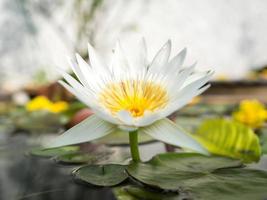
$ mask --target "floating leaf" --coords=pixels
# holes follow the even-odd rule
[[[21,130],[25,130],[31,133],[38,133],[36,134],[51,132],[55,132],[57,131],[64,125],[65,121],[62,121],[62,117],[58,114],[52,113],[45,111],[26,112],[25,110],[20,110],[16,111],[13,111],[9,116],[13,123],[13,124],[16,128],[17,129]]]
[[[198,154],[186,153],[167,153],[156,156],[146,163],[131,163],[127,168],[127,172],[135,180],[153,188],[166,190],[177,191],[181,194],[188,195],[186,199],[196,199],[201,200],[214,199],[215,196],[217,200],[235,200],[239,199],[246,200],[261,200],[267,198],[267,172],[263,171],[243,168],[240,168],[241,162],[229,158],[212,156],[210,157]],[[173,199],[165,197],[161,199]]]
[[[187,196],[184,195],[179,193],[180,194],[174,193],[164,193],[157,191],[153,190],[149,190],[146,188],[141,187],[137,186],[129,185],[128,186],[120,187],[121,188],[116,188],[113,190],[117,199],[120,200],[138,200],[142,199],[149,200],[185,200]]]
[[[208,149],[211,153],[219,155],[228,156],[234,158],[240,159],[247,163],[260,160],[261,148],[259,142],[258,136],[253,132],[253,130],[242,124],[237,122],[223,119],[210,119],[203,122],[196,132],[195,137],[202,145]]]
[[[106,165],[88,165],[80,168],[73,172],[76,178],[80,180],[84,181],[90,184],[98,186],[114,186],[119,184],[126,180],[128,176],[125,171],[126,166],[124,165],[112,164],[108,164]]]
[[[91,150],[87,152],[75,152],[58,156],[54,159],[58,162],[64,164],[85,164],[83,163],[90,164],[104,164],[117,162],[115,163],[121,163],[121,164],[126,162],[125,160],[129,157],[128,153],[126,153],[117,148],[108,148],[104,146],[100,146],[95,149],[96,150]]]
[[[240,161],[221,157],[214,157],[202,156],[198,154],[190,153],[180,153],[182,154],[174,153],[167,153],[165,154],[161,154],[154,157],[149,162],[143,163],[131,163],[127,168],[127,170],[131,176],[140,181],[149,185],[163,189],[170,190],[177,190],[181,186],[179,182],[177,182],[178,178],[182,182],[190,180],[194,178],[204,177],[206,173],[210,173],[216,169],[220,168],[237,167],[241,165]]]
[[[65,147],[64,147],[48,149],[41,148],[32,150],[30,153],[31,153],[31,155],[43,157],[52,157],[64,155],[69,154],[71,154],[75,152],[79,152],[80,150],[80,146],[67,146]]]
[[[79,152],[73,152],[75,153],[70,153],[62,155],[60,155],[55,157],[56,162],[62,163],[75,164],[76,164],[93,163],[97,161],[96,156],[92,154]]]

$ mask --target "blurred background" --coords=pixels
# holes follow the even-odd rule
[[[136,53],[137,41],[144,37],[147,41],[149,61],[169,38],[172,42],[172,57],[186,46],[188,51],[185,65],[189,65],[197,61],[197,70],[211,69],[215,71],[210,88],[202,95],[193,99],[189,105],[168,117],[182,127],[195,138],[213,154],[242,160],[252,168],[266,170],[267,164],[267,130],[267,27],[267,0],[125,0],[0,0],[0,154],[0,200],[27,199],[38,200],[111,199],[117,199],[110,188],[90,188],[76,184],[70,175],[73,165],[96,164],[105,164],[113,161],[124,164],[130,158],[128,136],[124,131],[117,131],[97,141],[80,145],[52,150],[40,149],[41,145],[93,114],[91,110],[60,86],[56,81],[61,78],[55,68],[71,69],[66,59],[78,53],[87,60],[87,42],[91,43],[101,54],[108,64],[117,39],[121,40],[129,55]],[[180,148],[158,142],[146,135],[139,135],[139,141],[143,160],[148,160],[155,154],[170,151],[180,152]],[[249,194],[254,195],[252,182],[247,189],[236,190],[236,194]],[[51,160],[39,159],[39,157],[52,158],[61,165],[56,165]],[[220,189],[221,195],[226,195],[225,191]],[[231,189],[237,189],[230,184]],[[211,199],[216,195],[211,194]]]
[[[166,40],[171,39],[173,43],[173,55],[186,46],[188,50],[187,64],[197,61],[199,69],[214,69],[216,73],[213,79],[223,79],[238,80],[246,78],[251,70],[260,68],[267,64],[267,37],[267,18],[266,14],[267,4],[266,0],[237,0],[233,1],[227,0],[167,0],[163,2],[159,0],[78,0],[1,0],[0,5],[1,14],[0,23],[0,56],[1,60],[0,67],[0,79],[1,87],[10,90],[17,89],[34,82],[42,82],[57,79],[56,67],[68,68],[69,66],[66,62],[66,56],[73,56],[76,51],[86,57],[86,50],[87,42],[92,43],[107,59],[117,39],[122,40],[133,52],[137,38],[146,37],[150,59]]]

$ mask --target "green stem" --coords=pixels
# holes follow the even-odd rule
[[[129,133],[129,137],[130,147],[132,159],[135,162],[139,162],[141,161],[140,158],[138,146],[138,131],[136,130],[134,131],[130,131]]]

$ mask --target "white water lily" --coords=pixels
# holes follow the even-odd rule
[[[209,87],[208,81],[213,73],[212,71],[200,72],[194,72],[195,64],[189,67],[183,67],[183,63],[186,55],[186,49],[184,49],[173,58],[169,59],[171,51],[171,42],[169,41],[161,48],[150,63],[147,62],[147,57],[145,41],[142,40],[139,51],[139,54],[134,61],[130,62],[124,55],[121,45],[118,43],[113,53],[113,58],[110,65],[106,65],[92,46],[88,43],[89,59],[89,63],[85,62],[80,55],[76,54],[77,63],[71,62],[72,69],[79,80],[78,81],[64,71],[60,71],[66,82],[60,81],[60,83],[80,100],[93,110],[94,114],[67,131],[56,139],[49,147],[57,147],[85,142],[97,139],[113,132],[117,129],[122,129],[136,134],[137,131],[144,134],[148,134],[158,140],[174,145],[182,147],[206,154],[206,150],[187,133],[167,118],[166,117],[181,108]],[[130,143],[138,139],[134,135],[132,139],[130,133]]]

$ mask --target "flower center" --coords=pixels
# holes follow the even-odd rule
[[[150,111],[152,112],[156,110],[161,109],[165,107],[168,101],[168,97],[167,92],[162,86],[156,83],[149,81],[132,80],[122,81],[122,82],[107,84],[99,96],[99,100],[104,107],[111,111],[111,113],[115,115],[118,112],[122,110],[126,110],[130,112],[133,117],[139,117],[144,115],[145,111]]]

